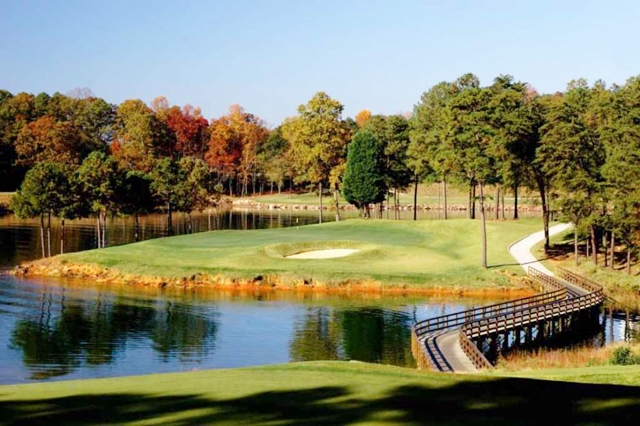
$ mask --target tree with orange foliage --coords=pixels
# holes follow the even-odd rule
[[[368,122],[372,115],[370,111],[365,109],[358,112],[358,113],[355,117],[355,121],[359,129],[363,128],[364,125]]]
[[[206,161],[217,173],[220,180],[228,178],[230,194],[233,195],[233,184],[234,176],[241,175],[242,183],[241,195],[246,195],[250,175],[256,170],[258,149],[268,136],[269,132],[261,118],[247,112],[239,105],[231,105],[228,114],[212,121],[209,127],[210,138],[209,143],[209,148],[205,156]]]
[[[140,100],[126,100],[116,108],[116,129],[114,141],[111,147],[113,155],[118,158],[126,168],[149,172],[158,158],[170,156],[174,153],[175,142],[167,125],[155,115],[153,110]]]
[[[51,162],[70,164],[78,164],[87,153],[81,152],[82,148],[81,139],[77,128],[68,122],[56,122],[51,116],[44,116],[23,126],[15,142],[15,147],[19,163],[28,166],[32,166],[38,163]]]

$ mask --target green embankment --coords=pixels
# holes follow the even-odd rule
[[[640,366],[555,371],[549,373],[551,378],[565,381],[504,377],[493,375],[459,375],[423,372],[395,367],[349,362],[311,362],[226,370],[215,370],[131,377],[7,386],[0,387],[0,417],[7,423],[19,425],[62,424],[172,424],[185,425],[266,424],[271,425],[344,424],[393,425],[424,424],[444,425],[461,424],[487,425],[538,424],[627,424],[640,413]]]
[[[520,238],[540,229],[540,221],[534,220],[487,222],[490,269],[484,270],[480,267],[481,257],[480,221],[463,220],[432,221],[353,220],[288,228],[244,231],[240,230],[217,231],[152,240],[104,249],[68,254],[61,258],[63,262],[94,264],[115,269],[124,274],[170,277],[188,277],[194,274],[220,274],[230,278],[249,279],[259,276],[278,276],[284,283],[302,279],[332,284],[348,281],[373,280],[387,284],[411,287],[425,287],[442,286],[465,289],[509,286],[509,280],[501,271],[521,272],[508,252],[508,246]],[[346,247],[362,250],[344,258],[313,260],[286,259],[286,255],[309,250]]]

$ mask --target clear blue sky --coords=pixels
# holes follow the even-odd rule
[[[640,74],[640,1],[503,0],[416,1],[346,0],[167,1],[163,0],[55,1],[0,0],[0,87],[11,92],[67,92],[77,87],[86,87],[109,102],[118,103],[130,98],[139,98],[148,103],[157,96],[165,95],[171,104],[200,106],[206,119],[223,115],[231,104],[238,103],[273,126],[296,113],[297,106],[308,101],[317,91],[324,91],[345,105],[344,116],[354,116],[361,108],[384,114],[411,111],[423,92],[442,80],[450,81],[467,72],[474,72],[484,85],[500,74],[512,74],[516,79],[531,83],[541,94],[563,90],[571,79],[584,77],[591,83],[600,78],[610,83],[623,83],[629,77]]]

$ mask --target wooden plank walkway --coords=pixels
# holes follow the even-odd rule
[[[414,356],[420,368],[428,368],[445,372],[471,372],[481,368],[490,368],[491,364],[477,348],[473,341],[483,338],[503,334],[543,322],[555,321],[573,314],[592,309],[601,305],[604,299],[602,289],[599,285],[565,270],[560,271],[562,278],[552,277],[530,268],[528,275],[549,292],[534,296],[429,319],[416,323],[412,331],[412,339],[417,340],[413,347]]]
[[[491,368],[492,366],[477,346],[484,338],[494,338],[501,334],[505,336],[511,332],[517,333],[519,338],[520,329],[544,323],[557,322],[560,327],[564,327],[564,318],[584,312],[589,312],[602,304],[604,297],[601,285],[563,269],[559,269],[559,278],[540,265],[530,252],[530,248],[544,237],[544,233],[535,233],[510,247],[510,251],[537,284],[542,293],[537,295],[433,318],[418,322],[412,327],[412,351],[419,368],[448,372],[473,372],[480,368]],[[552,235],[569,228],[565,223],[554,227],[550,230]]]

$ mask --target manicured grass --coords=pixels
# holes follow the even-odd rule
[[[283,192],[280,194],[275,193],[249,197],[260,203],[284,204],[318,205],[318,196],[316,192],[302,193],[297,193]],[[430,184],[428,185],[419,185],[418,196],[417,201],[419,205],[438,205],[443,203],[443,198],[440,184]],[[449,205],[461,205],[466,206],[468,202],[468,194],[466,188],[457,188],[450,185],[447,189],[447,201]],[[519,205],[532,205],[538,197],[533,193],[521,192],[519,200]],[[413,189],[411,188],[406,192],[399,193],[400,204],[405,205],[413,205]],[[512,207],[514,200],[513,195],[505,196],[505,202],[507,206]],[[323,203],[329,206],[332,202],[330,195],[323,198]],[[494,188],[488,187],[488,197],[492,196],[494,192]],[[341,205],[347,204],[343,197],[339,197],[339,201]],[[487,200],[488,205],[493,205],[493,198]]]
[[[395,367],[349,362],[311,362],[227,370],[214,370],[144,376],[22,385],[0,387],[0,416],[2,421],[16,425],[133,424],[225,425],[230,424],[306,425],[315,424],[407,425],[412,424],[452,425],[457,424],[492,425],[539,424],[629,424],[640,412],[640,367],[614,367],[557,371],[534,375],[537,380],[494,375],[459,375],[423,372]]]
[[[404,221],[351,219],[345,221],[280,229],[215,231],[146,241],[138,243],[65,255],[62,261],[94,264],[117,269],[120,273],[168,277],[187,277],[198,273],[221,274],[227,277],[248,279],[259,276],[279,276],[283,280],[305,280],[333,284],[350,280],[375,280],[383,283],[418,287],[441,286],[455,288],[473,288],[509,285],[509,279],[500,271],[522,272],[508,252],[508,245],[540,228],[539,220],[487,222],[490,269],[484,270],[480,267],[481,257],[480,221],[462,220],[434,221]],[[343,258],[314,260],[285,259],[286,255],[309,250],[346,247],[360,249],[358,253]]]

